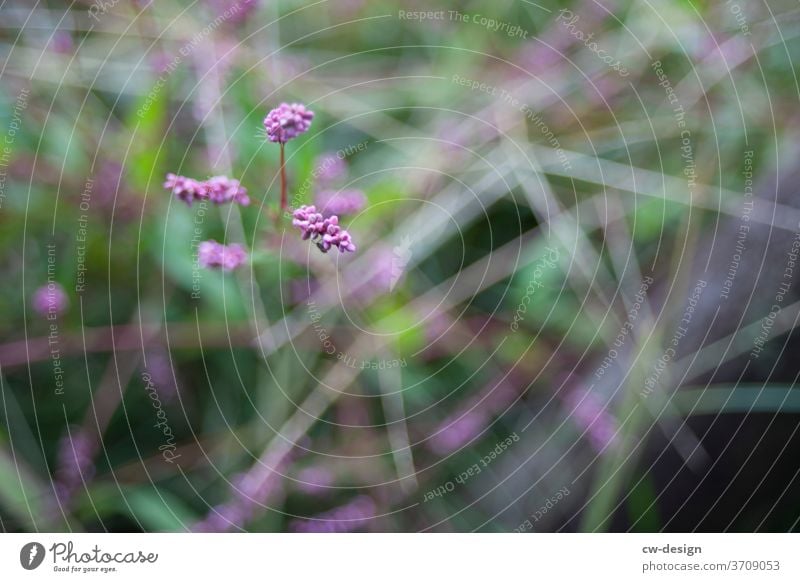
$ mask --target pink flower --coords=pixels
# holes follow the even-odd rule
[[[278,107],[270,111],[264,120],[264,124],[270,141],[280,143],[285,143],[308,130],[315,113],[307,109],[304,105],[297,103],[288,104],[282,102]]]
[[[238,244],[224,245],[212,240],[201,242],[198,249],[198,260],[201,266],[205,268],[220,268],[226,271],[231,271],[239,267],[246,261],[247,257],[246,253],[243,247]]]
[[[205,181],[201,181],[169,173],[163,185],[166,188],[171,190],[176,197],[190,205],[195,200],[209,200],[216,204],[232,202],[245,206],[249,205],[250,201],[247,195],[247,190],[241,186],[239,181],[225,176],[215,176]]]
[[[326,218],[316,211],[316,207],[303,205],[293,213],[293,225],[301,230],[303,239],[315,242],[320,250],[325,253],[333,247],[337,247],[340,252],[354,252],[356,248],[351,239],[350,234],[338,225],[338,216],[334,215]]]
[[[164,188],[170,189],[176,197],[190,205],[195,200],[206,199],[208,195],[207,187],[205,183],[191,178],[168,173],[163,184]]]
[[[50,47],[54,52],[62,54],[68,54],[72,52],[73,48],[73,40],[71,35],[68,31],[59,30],[54,33],[51,39]]]
[[[52,282],[40,287],[34,293],[32,297],[32,306],[35,312],[44,318],[51,314],[56,315],[65,312],[68,307],[69,303],[68,297],[62,286],[57,283]]]
[[[215,176],[206,181],[208,192],[208,196],[211,201],[218,204],[229,202],[234,202],[244,206],[249,205],[250,201],[245,188],[241,186],[239,181],[225,176]]]

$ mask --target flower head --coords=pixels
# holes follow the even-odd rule
[[[176,197],[190,205],[195,200],[204,199],[208,197],[207,187],[205,183],[191,178],[168,173],[163,184],[164,188],[170,189]]]
[[[316,197],[317,206],[320,208],[324,215],[332,215],[351,214],[357,212],[363,208],[366,202],[366,199],[362,191],[354,189],[338,190],[324,190],[319,192]]]
[[[67,310],[69,303],[68,297],[62,286],[57,283],[52,282],[40,287],[34,293],[32,297],[32,306],[35,312],[41,316],[46,317],[51,314],[60,314]]]
[[[270,111],[264,120],[264,124],[267,131],[268,139],[273,142],[281,143],[285,143],[308,130],[315,113],[307,109],[304,105],[297,103],[288,104],[283,102],[280,106]]]
[[[347,251],[354,252],[356,248],[352,241],[350,234],[338,225],[338,216],[334,215],[326,217],[316,211],[316,207],[303,205],[293,213],[293,225],[301,230],[303,239],[315,242],[320,250],[325,253],[335,246],[343,253]]]
[[[198,260],[201,266],[205,268],[220,268],[226,271],[231,271],[239,267],[246,261],[247,257],[246,253],[243,247],[238,244],[224,245],[213,240],[209,240],[200,243],[198,250]]]
[[[208,189],[208,196],[211,201],[218,204],[229,202],[234,202],[245,206],[249,205],[250,201],[245,188],[241,186],[239,181],[225,176],[215,176],[206,181],[206,185]]]
[[[247,195],[247,190],[241,186],[239,181],[225,176],[216,176],[204,181],[168,173],[163,186],[171,190],[176,197],[190,205],[195,200],[209,200],[216,204],[221,204],[229,202],[234,202],[245,206],[249,205],[250,201]]]

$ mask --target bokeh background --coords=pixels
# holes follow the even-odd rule
[[[47,1],[7,0],[0,3],[0,525],[4,531],[789,531],[800,524],[798,357],[800,201],[798,190],[800,7],[795,1],[624,0],[403,2],[348,0]],[[316,114],[309,131],[285,145],[288,194],[292,208],[332,195],[357,201],[341,219],[358,246],[356,253],[320,253],[279,210],[280,146],[265,139],[263,117],[282,102],[303,103]],[[251,205],[184,204],[161,185],[169,172],[202,180],[220,174],[242,181]],[[228,273],[200,266],[198,242],[210,239],[247,248],[246,264]]]

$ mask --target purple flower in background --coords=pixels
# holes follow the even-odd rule
[[[51,282],[46,285],[39,287],[34,293],[32,297],[32,306],[35,312],[43,317],[47,317],[52,314],[54,316],[65,312],[68,307],[69,303],[68,297],[62,286],[57,283]]]
[[[348,166],[346,161],[341,157],[334,153],[329,153],[321,156],[317,159],[316,166],[316,175],[322,185],[328,185],[346,176],[348,171]]]
[[[351,239],[349,233],[338,225],[338,216],[325,217],[316,211],[316,207],[303,205],[293,213],[293,226],[300,229],[304,240],[311,240],[316,243],[319,249],[324,253],[336,246],[340,252],[354,252],[356,248]]]
[[[172,59],[169,54],[161,50],[153,50],[148,57],[148,62],[150,67],[156,74],[160,75],[168,71]]]
[[[312,466],[301,470],[296,477],[296,485],[297,489],[307,494],[314,495],[324,494],[334,482],[334,475],[327,469],[316,466]]]
[[[201,266],[205,268],[220,268],[226,271],[231,271],[242,265],[247,260],[247,255],[243,247],[238,244],[224,245],[213,240],[209,240],[201,242],[198,248],[198,260]]]
[[[204,519],[194,525],[193,530],[201,532],[224,532],[243,528],[246,523],[254,518],[260,509],[265,507],[266,503],[283,492],[282,478],[287,468],[300,454],[297,450],[293,450],[278,458],[263,457],[247,471],[236,476],[232,483],[232,496],[228,501],[212,508]]]
[[[270,111],[264,120],[264,124],[267,131],[267,136],[270,141],[283,144],[305,132],[309,129],[315,113],[305,108],[303,104],[295,103],[290,104],[282,103],[278,107]]]
[[[283,463],[274,471],[257,463],[251,471],[236,476],[233,480],[234,495],[231,499],[212,508],[205,518],[196,524],[193,529],[200,532],[225,532],[242,528],[269,499],[281,491],[280,472],[286,468]]]
[[[308,519],[297,519],[289,522],[289,530],[294,532],[311,533],[337,533],[350,532],[360,528],[375,517],[376,510],[374,501],[368,495],[361,495],[346,504]]]
[[[73,48],[73,40],[70,32],[59,30],[53,34],[50,44],[50,46],[54,52],[62,54],[67,54],[72,52]]]
[[[245,188],[241,186],[239,181],[225,176],[215,176],[206,181],[208,192],[208,196],[211,201],[218,204],[229,202],[234,202],[244,206],[249,205],[250,201]]]
[[[62,438],[59,445],[55,475],[55,487],[58,500],[60,504],[68,504],[74,495],[81,486],[93,478],[95,471],[93,460],[95,449],[95,441],[84,431],[80,429]]]
[[[492,382],[474,397],[439,424],[427,445],[432,452],[441,455],[449,454],[462,448],[480,435],[489,425],[493,417],[503,412],[513,403],[519,392],[518,384],[507,377],[499,383]]]
[[[141,371],[150,374],[153,384],[159,396],[166,402],[171,402],[177,394],[177,387],[175,377],[176,371],[173,367],[169,352],[163,349],[154,349],[147,352],[146,358],[147,366]]]
[[[246,189],[240,185],[240,181],[223,176],[216,176],[204,181],[168,173],[163,186],[171,191],[176,197],[190,205],[194,200],[209,200],[217,204],[232,202],[247,206],[250,202]]]
[[[609,413],[598,397],[594,394],[582,389],[577,389],[570,392],[565,398],[566,404],[572,408],[570,418],[582,429],[586,432],[593,447],[598,452],[602,452],[615,444],[616,440],[617,423],[613,416]]]
[[[325,216],[348,214],[356,213],[363,208],[366,202],[366,198],[362,191],[354,189],[348,189],[339,191],[331,190],[324,190],[319,192],[316,197],[316,204]]]
[[[471,411],[457,418],[450,419],[440,428],[440,432],[431,439],[428,446],[431,451],[440,455],[445,455],[460,449],[480,434],[489,423],[491,417],[480,411]]]

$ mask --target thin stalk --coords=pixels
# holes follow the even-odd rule
[[[287,198],[287,184],[285,166],[285,144],[280,142],[280,166],[281,188],[280,208],[282,213],[286,211],[288,201]]]

